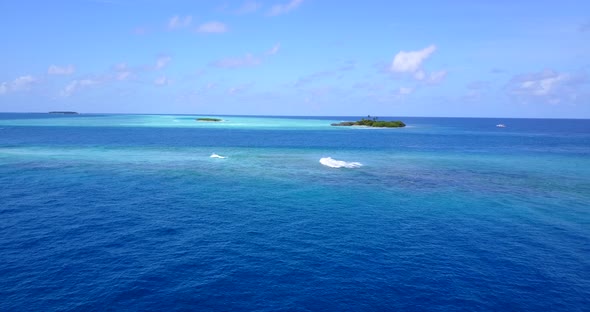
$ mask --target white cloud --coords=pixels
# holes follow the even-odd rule
[[[47,73],[50,75],[69,75],[74,73],[75,72],[75,68],[72,64],[62,67],[55,65],[53,65],[49,66]]]
[[[544,96],[549,94],[555,90],[559,85],[562,82],[570,78],[565,74],[557,74],[557,75],[544,78],[528,80],[521,82],[520,86],[518,87],[518,91],[523,92],[527,92],[533,95],[540,96]]]
[[[431,45],[421,50],[415,51],[401,51],[396,54],[393,61],[391,65],[391,70],[395,72],[406,73],[414,73],[418,72],[421,68],[422,63],[436,51],[436,45]]]
[[[154,80],[154,84],[160,86],[168,85],[170,82],[170,80],[166,77],[165,76],[161,76]]]
[[[561,73],[551,70],[546,70],[541,72],[515,76],[511,80],[508,85],[509,93],[514,96],[525,102],[534,100],[536,102],[543,101],[549,103],[555,104],[567,101],[575,100],[581,93],[581,85],[588,83],[585,74],[580,75],[576,75],[565,73]]]
[[[188,15],[189,16],[182,17],[177,15],[171,18],[168,23],[168,29],[172,30],[175,29],[184,28],[189,27],[192,21],[192,16]]]
[[[130,66],[124,62],[116,64],[112,67],[111,72],[101,76],[100,82],[107,82],[115,80],[121,81],[128,80],[132,78],[140,78],[146,72],[156,70],[160,70],[168,66],[172,59],[170,56],[165,55],[161,55],[156,58],[154,65],[146,65]]]
[[[37,79],[30,75],[22,76],[17,78],[10,82],[4,82],[0,83],[0,94],[6,94],[10,92],[13,92],[29,90],[32,85],[38,81]]]
[[[546,70],[543,72],[520,76],[513,79],[511,91],[515,94],[538,96],[546,96],[554,93],[560,86],[564,82],[570,79],[569,75],[555,72],[550,70]]]
[[[254,1],[246,1],[242,6],[235,11],[236,14],[247,14],[256,12],[261,7],[261,3]]]
[[[213,63],[214,66],[224,68],[235,68],[253,66],[259,65],[263,62],[261,59],[256,57],[251,54],[247,54],[243,57],[231,58],[227,58],[219,60]]]
[[[133,74],[133,69],[129,67],[126,63],[119,63],[114,66],[115,76],[114,74],[114,79],[121,81],[129,79]]]
[[[429,73],[423,69],[423,62],[430,57],[437,49],[436,45],[431,45],[421,50],[413,51],[401,51],[396,54],[389,68],[391,72],[407,75],[412,77],[417,80],[427,84],[437,84],[443,81],[446,77],[448,72],[446,70],[434,71]]]
[[[172,57],[168,56],[163,55],[165,56],[160,56],[157,58],[155,68],[157,69],[161,69],[165,67],[171,60],[171,58]]]
[[[197,29],[196,31],[202,33],[224,33],[228,31],[228,27],[224,24],[220,22],[212,21],[213,22],[208,22],[200,25]]]
[[[85,79],[83,80],[79,80],[79,85],[82,86],[89,86],[93,85],[98,84],[98,81],[89,79]]]
[[[437,84],[443,81],[446,77],[448,73],[447,71],[443,70],[441,71],[437,71],[430,73],[430,75],[428,77],[427,83],[433,84]]]
[[[437,84],[443,81],[446,76],[447,76],[448,72],[444,70],[431,72],[432,73],[427,73],[423,70],[417,70],[413,75],[414,78],[425,83],[432,84]]]
[[[72,81],[64,88],[60,94],[65,97],[67,97],[71,95],[77,88],[78,84],[78,80],[73,80],[75,81]]]
[[[36,78],[33,77],[29,75],[25,76],[22,76],[17,78],[12,82],[11,87],[12,91],[20,91],[29,89],[30,86],[37,81]]]
[[[119,81],[127,81],[131,80],[142,81],[146,79],[150,80],[154,78],[149,78],[145,75],[150,72],[162,70],[168,66],[172,60],[172,57],[165,55],[159,55],[152,64],[147,64],[131,66],[124,62],[118,63],[112,66],[108,72],[101,74],[92,76],[94,79],[74,80],[70,83],[70,88],[66,88],[61,92],[63,96],[68,96],[81,87],[87,86],[93,84],[107,84]],[[91,81],[95,83],[88,83]]]
[[[274,55],[278,53],[280,49],[280,43],[278,43],[274,45],[271,49],[266,52],[267,55]]]
[[[79,90],[86,87],[95,85],[99,83],[98,81],[89,79],[83,79],[81,80],[74,80],[69,83],[61,92],[60,95],[64,97],[68,97]]]
[[[270,10],[268,14],[268,15],[273,16],[275,16],[287,13],[295,9],[303,3],[303,0],[291,0],[291,1],[285,4],[278,4],[273,6]]]

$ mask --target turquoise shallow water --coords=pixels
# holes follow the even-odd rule
[[[20,115],[15,118],[5,119],[1,121],[2,125],[9,126],[42,126],[81,127],[137,127],[160,128],[192,128],[223,129],[321,129],[326,130],[326,120],[301,117],[296,119],[292,118],[236,116],[220,116],[198,115],[191,116],[185,115],[106,115],[98,114],[68,115],[52,114],[48,116],[47,114],[25,114],[29,116]],[[197,118],[206,118],[210,117],[221,119],[221,122],[197,122]],[[331,122],[338,122],[337,118]]]
[[[409,126],[403,129],[373,129],[330,127],[331,122],[357,119],[348,117],[286,118],[223,116],[224,123],[196,123],[196,116],[0,114],[0,280],[0,310],[93,310],[116,309],[149,310],[400,310],[527,310],[584,311],[590,304],[590,120],[566,120],[402,118]],[[363,164],[358,168],[329,168],[318,161],[324,157]],[[223,159],[209,157],[213,153],[228,157]],[[494,127],[502,121],[507,128]]]

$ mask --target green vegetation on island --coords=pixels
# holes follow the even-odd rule
[[[358,121],[349,121],[330,124],[333,126],[361,126],[374,127],[378,127],[382,128],[383,127],[391,128],[406,127],[405,123],[401,121],[381,121],[376,117],[371,118],[370,114],[367,119],[363,118]]]
[[[71,111],[51,111],[47,113],[51,114],[78,114],[77,112]]]
[[[197,118],[196,120],[200,122],[218,122],[222,121],[222,119],[216,118]]]

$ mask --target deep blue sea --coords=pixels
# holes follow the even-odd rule
[[[399,118],[409,126],[398,129],[329,126],[334,122],[359,119],[355,117],[269,117],[221,116],[222,123],[196,122],[197,115],[69,115],[0,113],[0,311],[92,311],[115,310],[150,311],[522,311],[590,311],[590,120],[442,118]]]

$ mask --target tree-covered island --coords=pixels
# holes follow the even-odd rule
[[[197,118],[196,121],[203,122],[218,122],[222,121],[222,119],[216,118]]]
[[[358,121],[348,121],[337,123],[330,124],[333,126],[358,126],[377,127],[381,127],[379,128],[385,127],[389,128],[406,127],[405,123],[401,121],[381,121],[376,117],[371,118],[370,114],[367,119],[363,118]]]
[[[72,114],[77,115],[78,113],[79,112],[71,111],[51,111],[47,113],[52,114]]]

